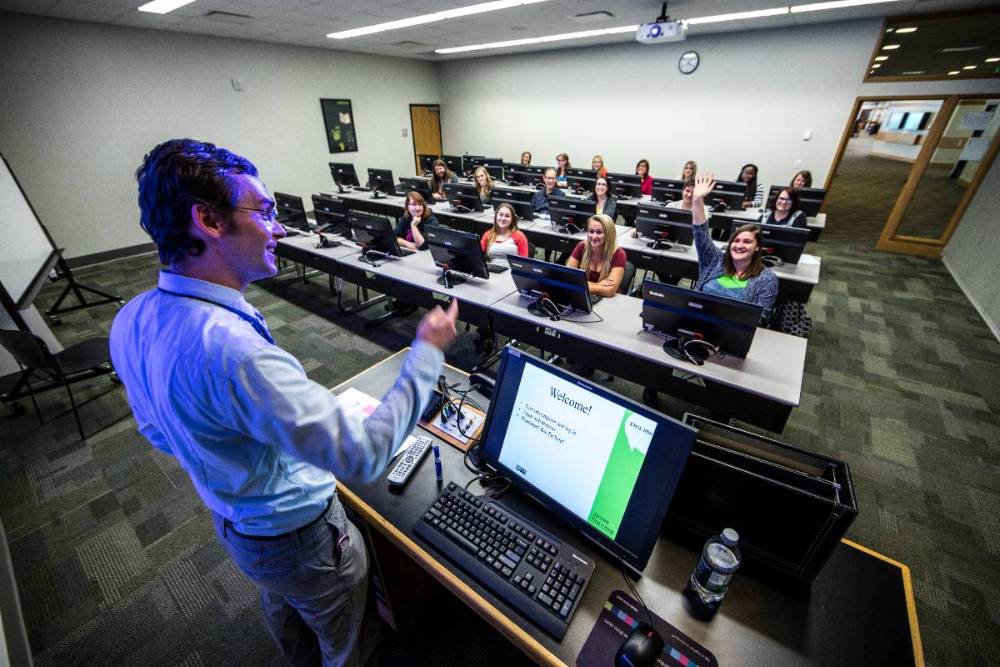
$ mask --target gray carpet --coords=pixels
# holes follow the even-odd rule
[[[862,510],[848,537],[911,566],[927,663],[933,665],[1000,664],[1000,607],[998,603],[1000,539],[1000,399],[994,390],[1000,373],[1000,347],[939,261],[877,253],[871,247],[881,225],[847,202],[833,200],[825,237],[808,250],[824,257],[823,275],[808,307],[817,324],[810,339],[802,401],[780,439],[850,462]],[[83,409],[85,430],[96,435],[79,443],[71,415],[40,428],[32,413],[0,421],[0,516],[7,531],[33,651],[39,664],[245,665],[274,663],[275,653],[263,630],[254,593],[215,544],[205,510],[173,460],[156,452],[137,436],[121,389],[97,379],[88,392],[100,396]],[[326,385],[339,383],[409,343],[418,316],[414,314],[367,333],[362,322],[376,312],[339,317],[322,278],[305,285],[254,286],[247,296],[263,312],[279,343],[299,357],[313,378]],[[80,279],[129,297],[153,285],[157,266],[152,256],[123,260],[80,272]],[[437,663],[506,664],[517,657],[485,639],[441,653],[384,646],[385,664],[405,664],[434,654]],[[64,344],[106,332],[116,309],[106,306],[69,315],[56,333]],[[468,333],[447,357],[455,365],[468,369],[477,357]],[[69,406],[61,395],[52,392],[40,401],[49,416]],[[639,398],[642,389],[617,379],[614,389]],[[669,400],[660,406],[678,417],[689,407]],[[39,302],[55,297],[49,287]]]

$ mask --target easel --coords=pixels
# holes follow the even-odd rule
[[[95,306],[111,303],[117,303],[120,307],[126,302],[120,297],[77,282],[70,267],[63,257],[62,253],[63,249],[57,249],[58,257],[54,270],[57,275],[54,280],[64,279],[68,282],[53,305],[46,311],[45,315],[53,325],[61,325],[61,319],[57,315]],[[71,293],[77,298],[78,305],[63,307],[62,303]],[[95,301],[88,301],[85,292],[101,298]]]

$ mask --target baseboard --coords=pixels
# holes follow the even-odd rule
[[[106,251],[76,257],[66,260],[72,269],[77,269],[107,262],[115,260],[149,253],[157,250],[155,243],[150,242],[142,244]]]
[[[977,301],[958,275],[950,266],[947,257],[942,256],[943,263],[948,270],[952,277],[970,302],[974,307],[993,334],[996,339],[1000,342],[1000,327],[997,322],[993,322]]]

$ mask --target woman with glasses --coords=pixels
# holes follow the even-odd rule
[[[589,218],[587,224],[587,239],[578,243],[566,262],[566,266],[573,268],[583,268],[587,273],[588,287],[591,294],[603,297],[613,297],[618,291],[624,276],[627,259],[625,251],[617,247],[615,223],[608,215],[598,214]]]
[[[773,210],[765,211],[761,218],[761,224],[791,227],[806,228],[807,216],[800,208],[800,197],[797,189],[786,187],[778,191],[775,197]]]
[[[603,176],[598,176],[595,181],[594,190],[591,195],[590,199],[595,202],[595,214],[603,214],[614,220],[617,215],[617,202],[614,196],[610,195],[610,187],[609,180]]]

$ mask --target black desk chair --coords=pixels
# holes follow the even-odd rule
[[[70,384],[101,375],[110,375],[113,381],[119,382],[110,361],[109,339],[105,337],[92,338],[76,344],[60,352],[52,354],[42,339],[31,333],[18,330],[0,330],[0,345],[12,355],[21,369],[21,374],[13,388],[0,398],[17,406],[16,399],[26,395],[30,397],[40,423],[45,424],[34,394],[61,386],[65,387],[70,399],[73,412],[81,439],[85,438],[76,402]],[[33,387],[30,381],[35,378],[41,379],[41,384]]]

